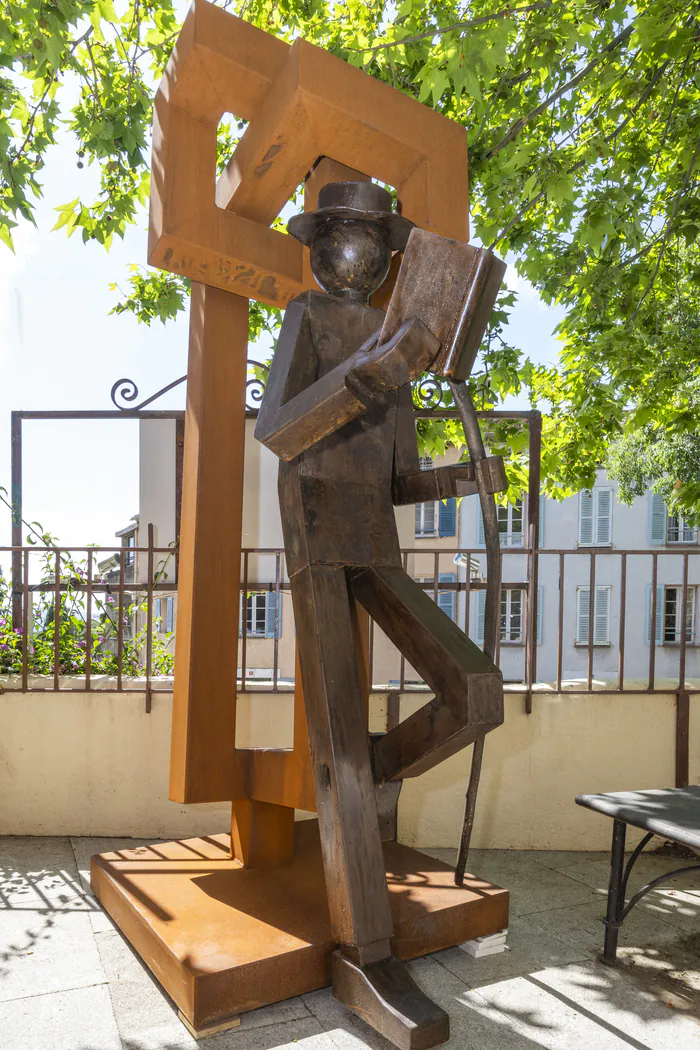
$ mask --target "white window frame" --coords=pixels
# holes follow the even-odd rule
[[[697,544],[697,528],[686,523],[682,515],[673,515],[667,512],[666,523],[666,545],[675,545]],[[675,538],[672,538],[672,532],[676,533]]]
[[[524,499],[518,499],[515,504],[509,503],[505,506],[497,505],[497,513],[499,528],[499,539],[501,547],[523,547],[525,530],[525,503]],[[515,515],[514,511],[520,510],[520,533],[516,532],[513,527]],[[506,525],[506,530],[502,532],[500,526],[503,521]]]
[[[593,647],[610,647],[611,596],[612,586],[605,584],[595,584],[596,605],[598,603],[599,595],[606,592],[605,619],[605,626],[604,637],[598,637],[598,625],[596,621],[598,614],[594,605],[593,628]],[[585,638],[582,628],[584,621],[584,615],[581,608],[582,596],[586,593],[586,600],[589,601],[590,591],[590,585],[584,585],[576,587],[576,595],[575,646],[588,647],[589,643],[588,633],[589,619],[588,615],[585,616]]]
[[[428,501],[415,504],[416,524],[415,533],[416,537],[430,536],[434,536],[438,533],[439,521],[439,501]],[[426,508],[433,508],[433,529],[426,529],[425,524]]]
[[[662,611],[662,646],[680,646],[680,634],[681,626],[678,616],[678,606],[682,600],[683,585],[664,585],[662,593],[663,606]],[[696,644],[695,634],[696,628],[696,587],[688,584],[686,596],[686,645]],[[668,628],[668,620],[667,603],[672,592],[674,593],[676,605],[674,625],[670,631]],[[667,637],[667,632],[673,634],[673,637]]]
[[[612,547],[613,494],[615,490],[610,486],[600,486],[587,491],[583,491],[579,494],[578,547]],[[601,514],[600,505],[603,494],[609,501],[609,512]],[[590,521],[590,538],[585,537],[584,530],[586,521]],[[590,516],[583,511],[588,507],[592,510]],[[603,526],[607,520],[607,529]]]
[[[253,638],[262,638],[266,637],[267,618],[267,604],[268,592],[263,591],[259,592],[251,592],[246,596],[245,607],[245,617],[246,637]],[[260,605],[262,608],[262,630],[258,630],[256,626]],[[252,627],[248,628],[250,622]]]
[[[500,624],[500,645],[524,645],[524,620],[526,605],[525,589],[502,588],[501,595]],[[518,595],[520,604],[518,616],[519,620],[519,632],[517,637],[508,637],[509,629],[512,630],[512,623],[513,613],[512,608],[514,595]]]

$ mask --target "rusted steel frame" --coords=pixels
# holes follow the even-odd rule
[[[22,432],[20,413],[11,412],[11,540],[13,548],[21,548],[22,538]],[[11,562],[12,582],[12,625],[15,630],[22,624],[22,600],[19,580],[22,574],[22,555],[17,551],[13,551]]]
[[[563,654],[564,607],[565,556],[559,553],[559,571],[558,575],[559,585],[558,635],[557,642],[557,657],[556,684],[557,692],[561,692],[562,680]]]
[[[175,550],[175,579],[178,580],[179,558],[179,547],[181,524],[182,498],[184,451],[185,430],[184,415],[175,420]]]
[[[29,588],[28,584],[29,576],[29,551],[25,550],[20,556],[22,563],[22,666],[21,674],[22,676],[22,692],[27,692],[28,688],[28,644],[29,622]]]
[[[658,556],[655,551],[652,556],[651,608],[650,612],[649,635],[650,650],[649,657],[649,670],[648,691],[654,691],[655,685],[655,665],[656,631],[657,593],[658,563]],[[663,608],[662,610],[662,641],[664,631]]]
[[[249,554],[248,550],[243,550],[243,576],[241,592],[241,609],[240,613],[241,619],[241,685],[240,692],[246,692],[247,648],[247,607],[249,564]]]
[[[688,690],[679,689],[676,694],[675,758],[675,787],[687,787],[689,783],[689,740],[690,718],[690,694]]]
[[[88,691],[90,687],[91,673],[92,624],[92,577],[93,573],[92,556],[92,551],[89,551],[87,561],[87,587],[86,610],[85,672],[85,690]]]
[[[399,686],[399,690],[402,694],[405,689],[405,658],[402,652],[400,654],[400,667]],[[408,570],[408,554],[405,550],[402,554],[403,569],[407,572]]]
[[[511,411],[487,410],[480,410],[476,412],[478,419],[492,420],[496,419],[529,421],[535,416],[542,416],[538,410]],[[440,418],[461,419],[459,409],[421,408],[415,406],[414,411],[417,418]]]
[[[589,597],[589,611],[587,667],[587,682],[588,692],[592,692],[593,668],[594,629],[595,623],[594,615],[595,611],[595,563],[596,555],[594,551],[590,551]]]
[[[620,577],[620,619],[618,653],[618,690],[623,691],[625,652],[626,601],[626,583],[627,555],[623,553],[621,556]]]
[[[539,533],[541,470],[541,446],[542,424],[541,414],[535,410],[528,418],[529,446],[528,489],[528,543],[527,634],[526,659],[526,713],[532,713],[532,687],[536,681],[537,671],[537,625],[539,549]]]
[[[26,410],[18,411],[12,414],[23,420],[58,420],[125,419],[169,419],[184,418],[185,413],[181,410],[152,410],[146,411],[131,409],[123,410]]]
[[[60,639],[60,603],[61,589],[60,576],[61,554],[57,549],[55,556],[54,604],[54,688],[57,692],[59,688],[59,665],[60,651],[59,647]]]
[[[369,629],[368,652],[368,675],[369,687],[371,691],[373,683],[374,655],[374,620],[369,616]]]
[[[153,616],[153,580],[154,558],[153,542],[154,538],[154,527],[152,523],[148,523],[147,587],[146,634],[146,700],[145,707],[146,713],[151,713],[152,701],[151,676],[152,670]]]
[[[124,560],[121,556],[119,564],[118,605],[117,657],[117,691],[123,691],[123,653],[124,631],[124,580],[125,576],[124,567]]]
[[[433,558],[434,563],[433,566],[433,599],[437,605],[438,601],[439,591],[439,552],[435,551]]]
[[[279,639],[280,605],[281,595],[280,591],[281,569],[281,553],[276,553],[275,574],[275,591],[276,597],[275,610],[273,648],[273,692],[278,692],[279,658]]]
[[[686,667],[686,634],[688,579],[688,553],[683,551],[683,567],[682,594],[681,633],[679,646],[679,690],[683,691],[685,687]]]

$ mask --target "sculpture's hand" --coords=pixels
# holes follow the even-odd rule
[[[374,345],[368,341],[353,357],[352,366],[347,378],[352,389],[356,386],[364,387],[370,395],[379,395],[399,388],[426,371],[440,350],[440,342],[420,319],[416,317],[403,324],[393,337],[384,344]]]

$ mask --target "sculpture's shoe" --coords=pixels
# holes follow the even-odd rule
[[[362,967],[351,961],[339,950],[332,955],[332,989],[335,997],[401,1050],[427,1050],[445,1042],[449,1037],[449,1016],[424,994],[413,980],[403,964],[393,957]]]

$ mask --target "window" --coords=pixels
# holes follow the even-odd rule
[[[267,619],[266,616],[267,594],[263,592],[259,593],[252,593],[247,596],[246,603],[246,633],[250,636],[265,636]]]
[[[524,501],[520,498],[515,504],[497,507],[497,512],[499,531],[499,541],[501,547],[524,547],[527,527]],[[478,526],[477,531],[477,546],[485,547],[485,540],[483,520],[480,504],[477,503]],[[539,507],[539,546],[543,547],[544,527],[544,510],[545,500],[541,497]]]
[[[503,588],[501,594],[500,642],[506,644],[524,644],[527,626],[527,591],[519,588],[509,589]],[[486,590],[478,590],[476,594],[476,640],[479,645],[484,643]],[[543,587],[539,584],[537,594],[536,644],[541,645],[542,639]]]
[[[666,543],[671,544],[676,543],[681,544],[697,542],[697,532],[695,527],[685,522],[684,518],[680,515],[668,515],[666,525]]]
[[[125,582],[134,582],[134,575],[136,556],[135,551],[132,549],[136,547],[136,530],[122,536],[122,547],[124,550],[123,556],[124,562],[124,578]]]
[[[682,617],[682,601],[683,587],[678,585],[658,585],[657,589],[655,617],[655,644],[679,645],[683,628]],[[687,644],[695,644],[695,622],[696,590],[695,586],[689,586],[686,593],[685,634]],[[647,585],[647,621],[646,638],[649,643],[649,624],[651,620],[651,586]]]
[[[438,501],[420,503],[415,505],[415,532],[416,536],[427,535],[434,535],[436,531],[436,522],[438,518]]]
[[[500,547],[518,547],[523,546],[523,502],[520,498],[515,503],[497,507]]]
[[[277,605],[277,592],[273,590],[249,593],[245,601],[245,613],[246,635],[250,637],[257,637],[274,638],[277,632],[277,638],[282,636],[282,605],[280,593],[279,613]]]
[[[166,602],[165,629],[166,633],[171,633],[174,627],[173,612],[174,601],[173,597],[167,597]]]
[[[610,613],[610,599],[611,587],[607,585],[597,585],[595,589],[595,598],[593,612],[593,645],[609,645]],[[585,645],[589,644],[590,606],[590,587],[577,587],[576,645]]]
[[[687,523],[681,515],[669,515],[663,499],[659,494],[651,492],[650,496],[649,539],[650,545],[673,544],[684,544],[697,543],[698,535],[696,527]]]
[[[501,592],[501,609],[500,638],[502,643],[516,644],[523,642],[523,619],[524,593],[521,589],[513,590],[508,589]]]
[[[421,456],[419,461],[420,465],[420,470],[429,470],[433,469],[433,461],[432,457],[428,456]]]
[[[591,491],[581,492],[579,499],[579,546],[607,546],[612,544],[612,496],[613,490],[609,488],[595,488]]]

